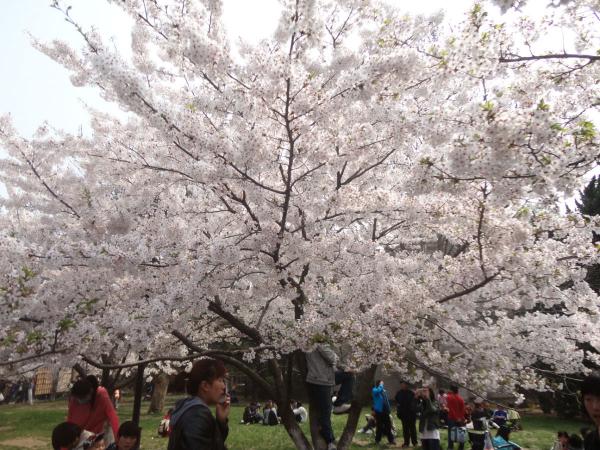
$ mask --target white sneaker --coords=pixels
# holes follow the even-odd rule
[[[342,414],[346,413],[350,410],[351,406],[351,404],[345,403],[347,404],[342,404],[337,406],[333,408],[333,414]]]
[[[336,444],[333,442],[332,442],[328,444],[327,450],[337,450]]]

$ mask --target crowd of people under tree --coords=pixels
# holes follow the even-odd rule
[[[510,432],[521,429],[520,414],[514,409],[496,405],[494,409],[489,409],[485,399],[477,397],[466,403],[456,386],[451,386],[448,392],[439,389],[437,393],[428,385],[412,390],[408,382],[403,381],[394,398],[397,417],[402,425],[403,447],[422,445],[423,450],[440,450],[441,429],[447,429],[448,450],[453,450],[455,445],[462,450],[468,442],[473,450],[486,450],[490,449],[517,450],[522,448],[510,439]],[[189,396],[177,402],[161,423],[158,433],[168,437],[167,450],[225,449],[225,442],[229,432],[229,419],[231,399],[226,387],[227,369],[220,359],[204,358],[194,363],[187,379],[186,389]],[[52,435],[53,449],[124,450],[136,450],[140,446],[141,428],[130,420],[120,424],[114,405],[106,389],[99,384],[93,375],[74,382],[69,400],[67,420],[54,428]],[[340,366],[338,357],[328,345],[320,344],[306,356],[307,367],[306,388],[311,405],[315,405],[319,432],[330,450],[336,450],[336,442],[331,420],[331,414],[343,414],[349,412],[353,400],[354,374]],[[581,431],[581,436],[560,431],[551,450],[600,450],[600,376],[590,375],[582,382],[581,395],[585,413],[595,426]],[[372,411],[366,418],[366,424],[358,433],[373,433],[376,445],[385,437],[390,444],[396,444],[396,432],[393,424],[392,405],[383,381],[379,379],[372,388]],[[261,411],[259,402],[251,402],[244,410],[242,424],[278,425],[280,421],[277,405],[270,399]],[[300,401],[292,400],[289,406],[297,422],[307,422],[309,413]]]

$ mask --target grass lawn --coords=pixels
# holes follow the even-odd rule
[[[52,402],[38,402],[32,408],[28,405],[0,405],[0,450],[21,450],[26,449],[51,450],[50,438],[53,427],[64,420],[66,413],[66,400]],[[247,426],[239,424],[243,410],[241,406],[232,408],[230,420],[230,434],[227,440],[229,450],[294,450],[283,426],[267,427],[260,425]],[[524,448],[535,450],[546,450],[550,448],[557,430],[565,430],[569,432],[576,432],[585,424],[575,420],[565,420],[544,416],[524,416],[523,421],[524,430],[512,434],[512,439]],[[143,402],[141,424],[143,428],[142,447],[145,450],[166,450],[167,439],[156,436],[156,430],[162,416],[144,414],[148,407],[148,402]],[[375,448],[373,436],[357,434],[353,450]],[[122,421],[131,418],[132,404],[131,398],[126,398],[118,411]],[[333,416],[335,433],[338,438],[345,423],[345,416]],[[441,430],[442,438],[442,448],[445,448],[446,434],[445,430]],[[169,397],[166,405],[172,405],[177,398]],[[307,433],[307,424],[302,426]],[[361,419],[360,426],[365,425]],[[399,428],[399,420],[395,423]]]

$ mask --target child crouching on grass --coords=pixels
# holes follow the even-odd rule
[[[116,442],[107,447],[106,450],[138,450],[140,446],[141,434],[142,429],[131,421],[126,421],[121,424],[118,431]]]

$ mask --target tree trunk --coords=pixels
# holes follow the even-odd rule
[[[338,443],[337,448],[339,450],[346,450],[350,448],[354,436],[360,419],[362,408],[366,405],[370,403],[371,392],[371,388],[373,384],[373,379],[375,375],[376,368],[375,364],[363,372],[357,375],[354,396],[348,416],[346,424]]]
[[[139,425],[141,406],[142,399],[143,393],[143,386],[144,376],[145,364],[139,364],[137,367],[135,389],[134,402],[132,416],[132,420],[135,425]]]
[[[279,407],[278,411],[283,425],[295,446],[299,450],[314,450],[306,436],[298,424],[292,411],[290,406],[291,394],[291,385],[289,382],[293,368],[294,359],[293,355],[289,355],[287,359],[287,369],[286,378],[284,381],[284,374],[277,360],[273,360],[269,361],[269,367],[274,380],[276,395],[276,401]]]
[[[163,412],[165,400],[168,388],[169,380],[168,376],[164,372],[160,372],[159,374],[155,376],[153,380],[154,388],[151,399],[150,405],[148,411],[149,414],[154,413],[161,413]]]
[[[288,434],[292,440],[297,450],[313,450],[313,448],[306,436],[298,424],[295,417],[292,412],[288,405],[287,409],[285,406],[280,407],[281,413],[282,424],[285,428]]]

